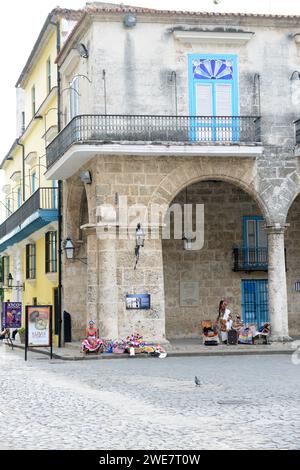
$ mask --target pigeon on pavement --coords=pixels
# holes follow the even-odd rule
[[[201,386],[201,382],[197,376],[195,376],[195,385],[197,386]]]

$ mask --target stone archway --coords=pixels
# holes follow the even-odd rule
[[[185,188],[206,181],[218,181],[222,185],[235,188],[235,191],[245,195],[247,202],[252,204],[253,210],[249,213],[262,216],[268,226],[272,224],[272,215],[266,202],[261,196],[258,191],[259,183],[257,174],[256,163],[253,159],[249,158],[238,159],[234,158],[226,158],[202,157],[204,158],[190,159],[183,161],[161,181],[149,201],[148,212],[150,215],[152,203],[164,207],[166,210]],[[242,300],[241,287],[242,275],[234,273],[231,277],[233,277],[232,283],[223,289],[219,286],[215,288],[211,287],[215,298],[215,303],[211,300],[202,313],[206,316],[214,309],[214,316],[219,297],[229,297],[233,304],[234,310],[238,309],[240,314]],[[178,306],[181,297],[177,299],[173,299],[170,306],[167,299],[165,297],[166,327],[166,333],[171,338],[169,326],[168,328],[169,314],[168,309],[172,308],[172,304]],[[264,280],[268,277],[267,273],[260,273],[245,274],[245,279]],[[232,255],[232,249],[227,247],[226,256],[226,276],[233,272],[230,264],[230,255]],[[183,336],[193,336],[198,326],[196,326],[196,319],[192,320],[193,327],[184,332]],[[170,286],[167,286],[166,271],[164,268],[164,288],[171,292]],[[242,244],[242,222],[240,222],[239,231],[239,240]],[[178,284],[173,291],[180,295],[180,286]],[[178,273],[178,269],[175,268],[174,272],[170,277],[174,279],[174,273]],[[194,256],[187,252],[186,257]],[[190,273],[186,270],[187,277],[190,277]],[[163,252],[164,254],[164,243],[162,240]],[[177,336],[180,336],[180,332],[177,332]],[[165,264],[166,257],[163,255]]]
[[[300,194],[298,193],[294,198],[287,215],[287,227],[285,235],[286,262],[287,266],[287,287],[288,301],[289,323],[289,330],[292,336],[300,336],[300,304],[299,300],[300,292],[299,290],[300,286],[300,242],[299,244],[300,236]]]
[[[87,286],[87,238],[86,233],[79,227],[89,223],[90,218],[89,209],[89,201],[85,186],[80,180],[78,176],[76,179],[71,179],[66,182],[64,189],[64,201],[65,199],[63,219],[64,224],[63,239],[70,237],[74,243],[75,247],[75,259],[71,261],[63,257],[63,310],[67,311],[71,316],[72,326],[72,339],[77,340],[81,339],[86,326]]]
[[[243,302],[243,292],[252,287],[258,291],[264,291],[266,297],[261,299],[260,305],[254,305],[256,318],[260,319],[262,309],[266,307],[266,321],[268,320],[267,313],[267,285],[268,275],[266,271],[267,261],[267,246],[262,213],[258,205],[250,195],[236,185],[216,179],[200,180],[190,185],[177,194],[171,205],[176,204],[182,207],[187,202],[194,205],[194,217],[196,204],[202,204],[204,212],[204,242],[202,248],[194,251],[185,251],[182,239],[162,239],[162,248],[164,273],[166,335],[168,339],[186,337],[199,337],[199,325],[202,320],[209,319],[215,322],[220,299],[227,298],[233,313],[243,313],[244,320],[248,322],[251,312],[251,308],[249,296]],[[253,262],[253,266],[247,265],[248,272],[242,268],[245,258],[244,251],[245,237],[244,232],[249,220],[264,236],[265,244],[258,245],[256,251],[249,252]],[[238,264],[234,260],[234,253],[238,254]],[[258,268],[256,261],[262,263]]]
[[[169,206],[178,193],[188,186],[198,181],[202,181],[214,179],[230,183],[240,188],[250,195],[257,203],[265,219],[267,224],[271,223],[272,219],[269,207],[258,191],[259,184],[258,179],[255,161],[249,158],[238,159],[236,158],[228,158],[205,157],[183,162],[178,166],[164,178],[151,196],[148,207],[154,204],[165,205]]]

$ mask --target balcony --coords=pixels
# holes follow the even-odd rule
[[[40,188],[0,225],[0,252],[5,250],[9,246],[20,241],[39,229],[53,221],[57,220],[58,214],[58,207],[57,203],[58,193],[58,188]]]
[[[245,272],[254,271],[268,271],[268,248],[266,247],[248,248],[250,247],[233,247],[233,271],[237,272],[240,271],[247,271]]]
[[[296,145],[300,145],[300,119],[299,119],[295,121],[294,120],[295,131],[295,135]]]
[[[89,159],[92,154],[108,153],[112,154],[126,153],[130,155],[158,153],[160,155],[168,154],[189,155],[227,155],[256,156],[260,151],[256,148],[261,146],[260,118],[253,116],[208,117],[202,116],[124,115],[80,115],[73,118],[48,146],[46,151],[47,169],[47,177],[62,179],[69,176]],[[76,154],[80,159],[74,158],[71,164],[68,160],[72,153],[70,149],[76,145]],[[59,163],[59,159],[63,159],[64,167]]]

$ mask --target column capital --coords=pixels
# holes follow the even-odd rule
[[[273,223],[268,225],[267,224],[265,228],[268,234],[284,234],[286,230],[289,226],[289,224],[283,224],[275,222],[276,223]]]

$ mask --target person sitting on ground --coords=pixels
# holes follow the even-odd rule
[[[240,314],[236,314],[236,318],[233,322],[232,328],[236,330],[236,331],[240,331],[243,328],[244,324],[241,318]]]
[[[95,353],[99,352],[102,347],[103,347],[103,343],[101,339],[99,337],[99,329],[95,327],[95,322],[94,320],[90,320],[88,324],[89,326],[85,329],[86,336],[85,340],[82,342],[82,346],[81,348],[83,353],[95,352]]]
[[[4,329],[0,332],[0,340],[2,340],[6,338],[6,337],[9,333],[9,329],[6,328]]]

